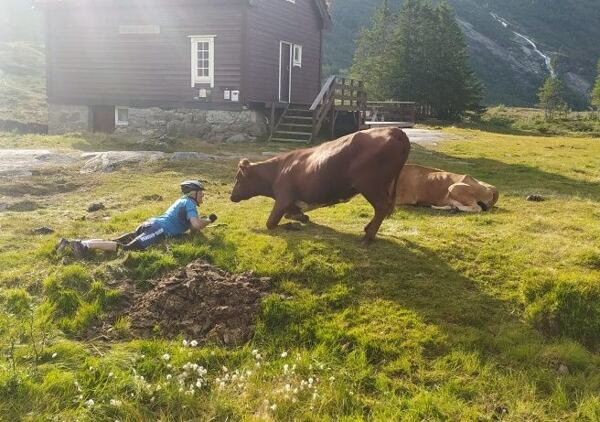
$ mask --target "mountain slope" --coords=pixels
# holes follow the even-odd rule
[[[25,0],[0,0],[0,120],[12,120],[31,123],[45,123],[47,119],[45,89],[45,58],[41,32],[41,16],[38,10],[32,10],[31,3]]]
[[[537,103],[536,93],[544,78],[550,74],[549,59],[553,58],[557,60],[556,70],[565,81],[572,92],[572,103],[582,107],[595,75],[595,64],[600,56],[600,3],[596,0],[489,0],[485,2],[474,0],[450,0],[469,45],[473,68],[486,87],[485,102],[489,104],[530,105]],[[327,35],[325,47],[325,73],[337,73],[346,71],[351,66],[355,40],[363,26],[368,25],[371,15],[382,0],[334,0],[332,7],[334,29]],[[389,0],[390,6],[400,7],[403,0]]]

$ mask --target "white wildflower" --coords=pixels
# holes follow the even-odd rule
[[[273,412],[274,411],[277,409],[277,404],[274,404],[270,406],[270,408]]]
[[[332,375],[329,379],[330,382],[333,382],[335,379],[334,375],[333,377]]]
[[[197,340],[193,340],[190,342],[190,346],[192,347],[196,347],[198,345],[198,341]]]
[[[88,407],[92,407],[95,403],[93,399],[90,399],[86,401],[85,404]]]
[[[252,375],[252,371],[248,370],[246,372],[246,376],[249,377]]]
[[[281,353],[281,357],[283,358],[287,357],[288,353],[285,351]]]
[[[171,357],[168,353],[165,353],[162,357],[162,359],[166,361],[170,360],[170,356]]]
[[[314,381],[312,377],[309,377],[308,382],[309,385],[312,385]]]
[[[202,386],[202,381],[201,379],[197,379],[196,383],[196,387],[199,388],[203,387]]]
[[[110,401],[110,405],[117,407],[118,407],[123,403],[119,400],[115,399],[111,399]]]
[[[289,368],[288,364],[285,364],[283,367],[284,373],[287,373]]]
[[[251,353],[252,353],[253,356],[256,356],[258,354],[258,350],[257,349],[253,349]]]
[[[188,341],[185,339],[183,339],[182,343],[184,347],[187,347],[188,345]]]
[[[109,372],[108,377],[110,378],[114,376],[113,372]]]
[[[290,384],[286,384],[285,387],[285,391],[289,391],[287,392],[291,391],[291,386]]]
[[[53,358],[53,359],[57,357],[58,353],[56,352],[54,353],[53,353],[51,357]]]
[[[228,372],[228,368],[226,366],[222,366],[222,371],[227,373]]]
[[[170,380],[172,378],[172,374],[167,374],[166,377],[167,380]]]

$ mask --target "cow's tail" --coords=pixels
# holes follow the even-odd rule
[[[392,206],[390,212],[391,215],[395,209],[397,195],[400,188],[398,184],[402,170],[408,159],[409,154],[411,146],[410,147],[410,142],[405,132],[398,128],[394,128],[392,133],[392,137],[395,142],[402,142],[406,147],[406,151],[403,150],[400,155],[400,159],[398,165],[389,193],[392,201]]]

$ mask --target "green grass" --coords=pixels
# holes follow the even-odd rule
[[[501,135],[454,129],[465,140],[443,142],[431,149],[414,147],[410,161],[470,174],[497,186],[502,194],[495,210],[480,215],[452,214],[427,209],[401,208],[383,224],[378,239],[368,250],[359,246],[362,229],[373,213],[364,198],[310,213],[313,223],[298,231],[267,231],[264,224],[273,201],[261,197],[235,205],[228,201],[238,155],[258,156],[273,146],[235,146],[230,159],[127,169],[109,174],[81,174],[69,169],[0,183],[4,198],[33,201],[41,207],[33,211],[0,212],[0,349],[0,415],[7,420],[43,420],[54,416],[67,420],[366,420],[600,420],[600,346],[598,342],[600,263],[600,142],[593,139]],[[129,277],[144,285],[148,278],[200,257],[232,272],[251,270],[274,279],[275,293],[265,300],[253,341],[241,348],[224,348],[214,343],[194,348],[160,338],[130,341],[82,341],[81,336],[91,322],[100,320],[114,298],[114,283]],[[143,253],[97,254],[82,263],[52,251],[58,237],[110,237],[133,228],[145,218],[161,212],[177,197],[176,183],[191,176],[207,180],[207,199],[200,211],[218,213],[221,226],[164,244]],[[112,146],[110,138],[79,137],[36,137],[4,135],[0,144],[45,148],[56,142],[62,148],[92,149]],[[58,232],[50,236],[31,235],[30,228],[48,224]],[[88,203],[102,201],[108,209],[92,214],[86,212]],[[130,323],[125,315],[116,324],[115,331],[126,335]],[[537,203],[524,200],[531,193],[543,194],[548,201]],[[183,141],[187,147],[203,150],[211,146]],[[140,201],[142,195],[162,195],[162,200]],[[69,189],[55,188],[60,179]],[[27,186],[40,188],[27,196]]]
[[[563,116],[557,115],[553,120],[545,120],[543,109],[496,106],[488,109],[481,119],[464,126],[474,127],[488,131],[520,135],[555,136],[588,137],[600,138],[600,114],[596,112],[570,112]]]

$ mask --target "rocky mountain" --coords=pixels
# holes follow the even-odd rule
[[[586,106],[588,94],[595,77],[596,62],[600,57],[600,0],[448,0],[455,10],[457,18],[469,45],[473,68],[485,87],[485,103],[521,106],[534,105],[537,101],[537,90],[549,74],[555,72],[563,79],[569,90],[571,104],[580,108]],[[331,10],[334,21],[333,28],[326,38],[325,51],[325,74],[346,73],[352,63],[355,41],[362,27],[369,24],[373,12],[383,0],[333,0]],[[390,5],[397,8],[401,6],[403,0],[389,0]]]

